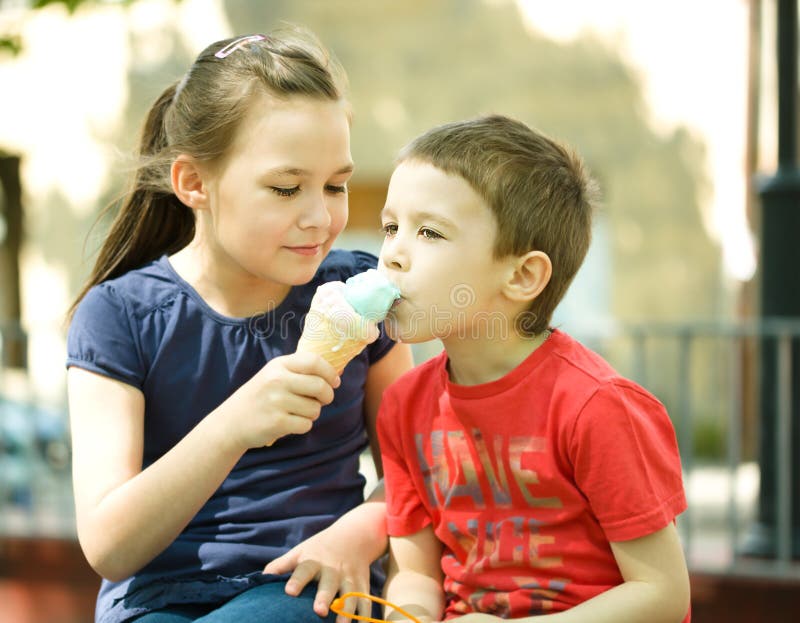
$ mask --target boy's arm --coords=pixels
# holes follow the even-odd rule
[[[442,546],[430,525],[418,532],[404,537],[389,537],[389,566],[384,592],[385,599],[402,608],[425,623],[440,620],[444,607],[444,595],[442,585],[441,558]],[[387,607],[385,617],[389,621],[403,621],[407,620],[403,615]]]
[[[681,623],[689,609],[689,579],[682,548],[674,523],[670,523],[667,527],[647,536],[623,542],[612,542],[611,547],[623,578],[623,583],[569,610],[550,617],[553,623],[568,623],[580,621],[592,621],[596,623],[609,623],[623,620],[633,623]]]
[[[609,604],[599,603],[597,609],[598,615],[595,620],[599,623],[604,620],[599,616],[606,606],[615,609],[617,614],[604,615],[610,621],[619,618],[624,611],[627,620],[653,623],[673,621],[679,623],[686,617],[690,607],[690,591],[689,576],[682,547],[675,524],[671,522],[663,529],[650,535],[629,541],[611,543],[612,550],[625,582],[608,593],[617,590],[620,594],[608,599]],[[602,594],[595,599],[603,598]]]
[[[622,584],[596,596],[566,611],[542,617],[532,617],[517,620],[539,623],[548,618],[548,623],[615,623],[622,621],[633,623],[680,623],[689,611],[689,579],[682,549],[674,524],[670,523],[666,528],[647,536],[623,542],[612,542],[611,547],[624,580]],[[487,623],[501,620],[491,615],[472,614],[452,620],[464,623]]]

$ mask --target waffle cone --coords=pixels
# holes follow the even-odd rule
[[[375,339],[366,328],[363,321],[351,330],[343,330],[341,323],[336,323],[330,317],[319,314],[314,314],[308,317],[297,347],[297,352],[312,352],[318,354],[334,367],[339,375],[341,374],[345,366],[369,344]]]

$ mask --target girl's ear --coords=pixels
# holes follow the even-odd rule
[[[504,292],[511,300],[519,302],[526,302],[534,300],[544,289],[549,282],[552,274],[552,264],[548,255],[540,251],[531,251],[521,256],[512,257],[512,272],[504,287]]]
[[[171,181],[174,193],[183,204],[192,209],[206,209],[208,197],[201,170],[195,160],[186,154],[181,154],[176,157],[171,166]]]

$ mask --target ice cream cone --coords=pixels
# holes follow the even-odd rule
[[[377,322],[383,319],[391,303],[399,293],[388,281],[373,270],[369,270],[348,280],[347,284],[340,282],[329,282],[318,287],[311,304],[297,348],[297,352],[315,352],[331,364],[339,375],[348,363],[369,344],[376,340],[379,334]],[[357,308],[350,302],[349,295],[356,302]]]
[[[331,364],[336,370],[339,375],[348,363],[377,337],[363,337],[348,335],[349,331],[343,329],[340,319],[333,318],[321,314],[312,316],[310,312],[297,347],[297,352],[313,352],[318,354]]]

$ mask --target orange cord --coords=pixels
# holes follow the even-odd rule
[[[358,592],[348,592],[335,599],[330,605],[330,609],[337,614],[342,615],[357,620],[366,621],[374,623],[386,623],[384,619],[378,619],[367,617],[344,611],[344,603],[346,599],[350,597],[365,598],[385,606],[389,606],[415,623],[421,623],[418,619],[401,608],[381,598],[366,593]]]

